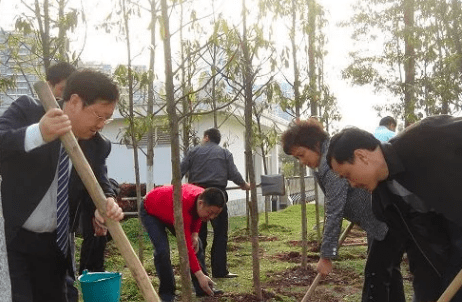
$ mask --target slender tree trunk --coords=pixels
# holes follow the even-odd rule
[[[265,199],[264,203],[265,209],[264,208],[265,214],[265,225],[269,226],[269,222],[268,213],[270,210],[269,204],[270,196],[266,196],[264,197]],[[264,175],[266,175],[268,174],[268,170],[267,165],[265,148],[263,142],[260,147],[261,147],[262,161],[263,161]],[[259,132],[261,135],[262,131],[260,121],[260,119],[256,119],[259,121],[257,123],[258,125]]]
[[[40,36],[42,43],[42,48],[43,60],[45,71],[50,67],[51,60],[50,53],[50,35],[49,2],[48,0],[43,0],[43,7],[44,13],[42,18],[39,0],[35,0],[35,14],[39,28]]]
[[[297,0],[292,0],[292,23],[290,37],[291,41],[293,62],[294,74],[294,92],[296,104],[296,118],[300,118],[300,111],[302,104],[301,96],[299,91],[300,87],[299,71],[297,61],[297,48],[295,40],[296,31],[297,9]],[[301,253],[302,255],[301,264],[303,268],[307,268],[307,253],[308,249],[307,240],[307,216],[305,188],[305,183],[304,179],[305,173],[305,167],[299,163],[300,186],[301,202],[301,213],[302,235],[301,241],[302,249]]]
[[[316,68],[315,63],[315,52],[316,30],[316,20],[317,12],[315,0],[309,0],[309,7],[308,11],[309,27],[308,33],[309,41],[308,53],[309,61],[309,76],[310,96],[311,115],[315,117],[319,117],[320,95],[317,88],[317,77],[315,72]],[[319,192],[317,183],[314,177],[315,199],[316,222],[317,234],[317,238],[319,243],[321,240],[320,229],[319,220],[320,222],[319,213]]]
[[[147,113],[150,120],[148,131],[147,150],[147,173],[146,194],[154,187],[153,175],[154,163],[154,147],[155,149],[154,134],[155,129],[154,120],[154,74],[156,35],[156,27],[157,17],[156,4],[156,0],[150,0],[151,23],[150,32],[151,45],[150,52],[149,72],[148,95],[148,100]]]
[[[261,143],[260,146],[262,156],[262,160],[264,171],[264,175],[268,175],[268,170],[266,158],[267,151],[266,153],[265,147],[263,143]],[[258,129],[257,131],[260,136],[263,135],[262,130],[260,114],[256,108],[257,107],[253,106],[254,111],[254,115],[256,119],[256,124]],[[264,203],[265,221],[265,225],[269,226],[268,212],[270,211],[269,208],[269,204],[270,196],[264,196]]]
[[[438,51],[438,57],[440,62],[444,62],[443,48],[445,51],[445,47],[443,47],[440,24],[439,22],[435,22],[434,25],[436,29],[436,47]],[[442,92],[441,97],[441,102],[442,102],[440,114],[450,114],[449,102],[451,101],[449,98],[449,94],[446,92]],[[425,90],[425,94],[426,106],[427,108],[428,100],[428,82],[426,81],[427,77],[427,68],[426,68],[428,63],[429,62],[425,61],[424,70],[425,84],[424,86]],[[430,114],[435,114],[435,112],[431,112]],[[440,16],[435,16],[438,17]]]
[[[184,29],[183,20],[184,8],[183,1],[180,1],[180,8],[181,11],[180,16],[180,52],[182,65],[180,70],[181,70],[182,101],[183,117],[182,121],[183,152],[185,156],[187,154],[190,143],[190,130],[191,126],[190,121],[190,110],[188,93],[189,87],[188,87],[186,78],[187,70],[185,56],[185,47],[183,39],[183,27]]]
[[[58,31],[58,46],[57,44],[58,49],[59,59],[62,60],[67,60],[68,43],[66,37],[66,31],[64,27],[63,29],[64,12],[65,4],[66,4],[65,0],[59,0],[59,4],[58,2],[59,7],[58,18],[59,18],[58,25],[59,26]]]
[[[214,43],[213,48],[213,53],[212,58],[213,62],[212,71],[212,78],[213,76],[212,83],[212,99],[213,119],[213,123],[215,128],[219,127],[218,126],[217,115],[217,109],[216,111],[217,106],[216,91],[217,87],[216,86],[217,82],[216,77],[217,72],[216,68],[217,60],[217,47]]]
[[[176,111],[176,107],[174,95],[174,91],[170,37],[169,17],[168,13],[167,0],[161,0],[161,5],[163,29],[162,37],[164,48],[166,87],[167,111],[168,111],[171,141],[172,174],[173,178],[174,192],[173,196],[174,200],[174,214],[176,237],[178,247],[180,263],[180,272],[182,288],[182,301],[191,301],[192,295],[191,282],[187,248],[185,239],[184,226],[182,211],[181,184],[180,159],[179,140],[179,134],[178,117]]]
[[[129,129],[131,137],[133,149],[134,159],[134,165],[136,181],[137,209],[140,209],[142,199],[141,198],[140,177],[138,153],[138,143],[137,139],[135,135],[135,118],[134,114],[133,93],[133,78],[131,66],[131,50],[130,39],[129,16],[128,11],[126,5],[126,0],[121,0],[121,4],[123,12],[125,34],[126,38],[127,58],[127,69],[128,85],[129,107]],[[143,229],[140,224],[139,230],[138,239],[139,246],[138,253],[139,260],[143,263],[143,249],[144,251],[143,242]]]
[[[405,54],[404,65],[405,77],[404,106],[405,110],[404,114],[405,118],[405,126],[408,126],[416,121],[415,111],[415,63],[414,30],[414,0],[404,0],[404,16],[405,32],[404,36],[405,48]]]
[[[242,0],[243,33],[242,44],[243,42],[243,55],[245,64],[244,68],[245,86],[245,126],[246,132],[245,149],[246,165],[250,182],[252,187],[251,192],[251,223],[253,270],[253,277],[254,291],[258,299],[262,301],[262,290],[260,280],[260,266],[259,253],[258,230],[258,211],[257,196],[255,176],[252,151],[252,139],[250,134],[252,133],[252,108],[253,98],[252,94],[253,80],[252,63],[250,57],[247,38],[246,11],[246,4],[245,0]]]
[[[316,15],[315,0],[309,0],[308,18],[309,24],[308,23],[309,28],[308,32],[309,44],[308,48],[309,66],[309,77],[310,97],[311,115],[316,117],[318,114],[318,103],[319,103],[316,84],[315,63],[315,43],[316,21]]]
[[[461,76],[462,72],[462,36],[461,29],[458,23],[461,22],[461,15],[462,5],[461,0],[452,0],[451,5],[453,25],[453,29],[450,35],[454,39],[457,51],[458,57],[459,55],[460,60],[457,61],[459,73]],[[460,31],[457,29],[460,28]],[[457,17],[460,16],[460,18]]]

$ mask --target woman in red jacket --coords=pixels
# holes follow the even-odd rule
[[[222,292],[212,288],[213,282],[207,275],[205,264],[204,253],[201,242],[198,237],[198,233],[202,223],[215,218],[221,212],[225,202],[225,198],[223,193],[220,189],[214,188],[209,188],[205,189],[191,184],[182,184],[183,219],[185,236],[193,284],[195,288],[197,296],[201,296],[217,294]],[[160,279],[159,294],[162,301],[174,301],[175,295],[175,280],[170,257],[170,249],[166,229],[167,229],[175,236],[174,223],[173,190],[173,185],[168,185],[155,188],[148,193],[144,202],[140,208],[140,216],[143,224],[154,246],[154,261],[157,273]]]

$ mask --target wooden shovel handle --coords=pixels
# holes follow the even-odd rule
[[[119,222],[110,219],[105,217],[107,226],[114,241],[136,281],[146,301],[153,302],[158,302],[160,300],[154,289],[146,272],[125,234]],[[60,138],[76,170],[98,210],[105,216],[106,208],[106,197],[98,182],[73,133],[70,131],[60,137]],[[46,111],[59,107],[47,83],[40,81],[33,85]]]
[[[315,289],[318,285],[318,284],[321,279],[322,275],[318,273],[301,301],[302,302],[308,302],[310,297],[315,290]],[[338,248],[342,245],[345,239],[352,228],[353,228],[354,224],[352,221],[344,231],[340,237],[339,241],[338,242]]]
[[[302,300],[302,302],[308,302],[310,297],[315,290],[315,289],[318,285],[318,284],[321,279],[322,275],[319,273],[318,273],[309,288]]]
[[[454,279],[447,288],[441,296],[437,302],[447,302],[451,300],[459,289],[462,287],[462,272],[460,269],[460,272],[456,275]]]

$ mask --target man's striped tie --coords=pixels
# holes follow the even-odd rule
[[[64,255],[66,255],[68,244],[69,213],[68,195],[69,173],[69,158],[63,145],[61,148],[58,169],[58,180],[57,203],[57,243]]]

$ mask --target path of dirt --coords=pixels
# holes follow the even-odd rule
[[[312,267],[318,260],[319,243],[315,242],[308,242],[308,250],[313,253],[308,254],[308,262],[312,264],[305,269],[299,266],[282,271],[266,274],[270,281],[261,284],[263,291],[263,301],[280,301],[282,296],[295,298],[299,301],[303,298],[307,290],[315,278],[317,273]],[[322,279],[315,291],[312,295],[310,301],[315,302],[340,302],[345,295],[360,291],[363,283],[363,276],[350,270],[335,269],[327,277]],[[207,302],[228,300],[229,301],[250,302],[259,301],[255,295],[251,294],[240,294],[226,293],[216,297],[208,297],[201,300]],[[366,233],[358,228],[354,227],[351,231],[345,242],[346,245],[366,245]],[[301,263],[301,256],[300,252],[293,251],[286,253],[279,253],[269,256],[275,260],[293,263]],[[242,242],[250,240],[249,236],[236,236],[231,239],[235,242]],[[279,239],[277,237],[269,236],[259,236],[259,241],[274,241]],[[300,246],[302,241],[289,241],[288,244],[292,246]],[[358,258],[364,258],[364,255],[358,255]],[[296,286],[300,290],[295,290]]]

